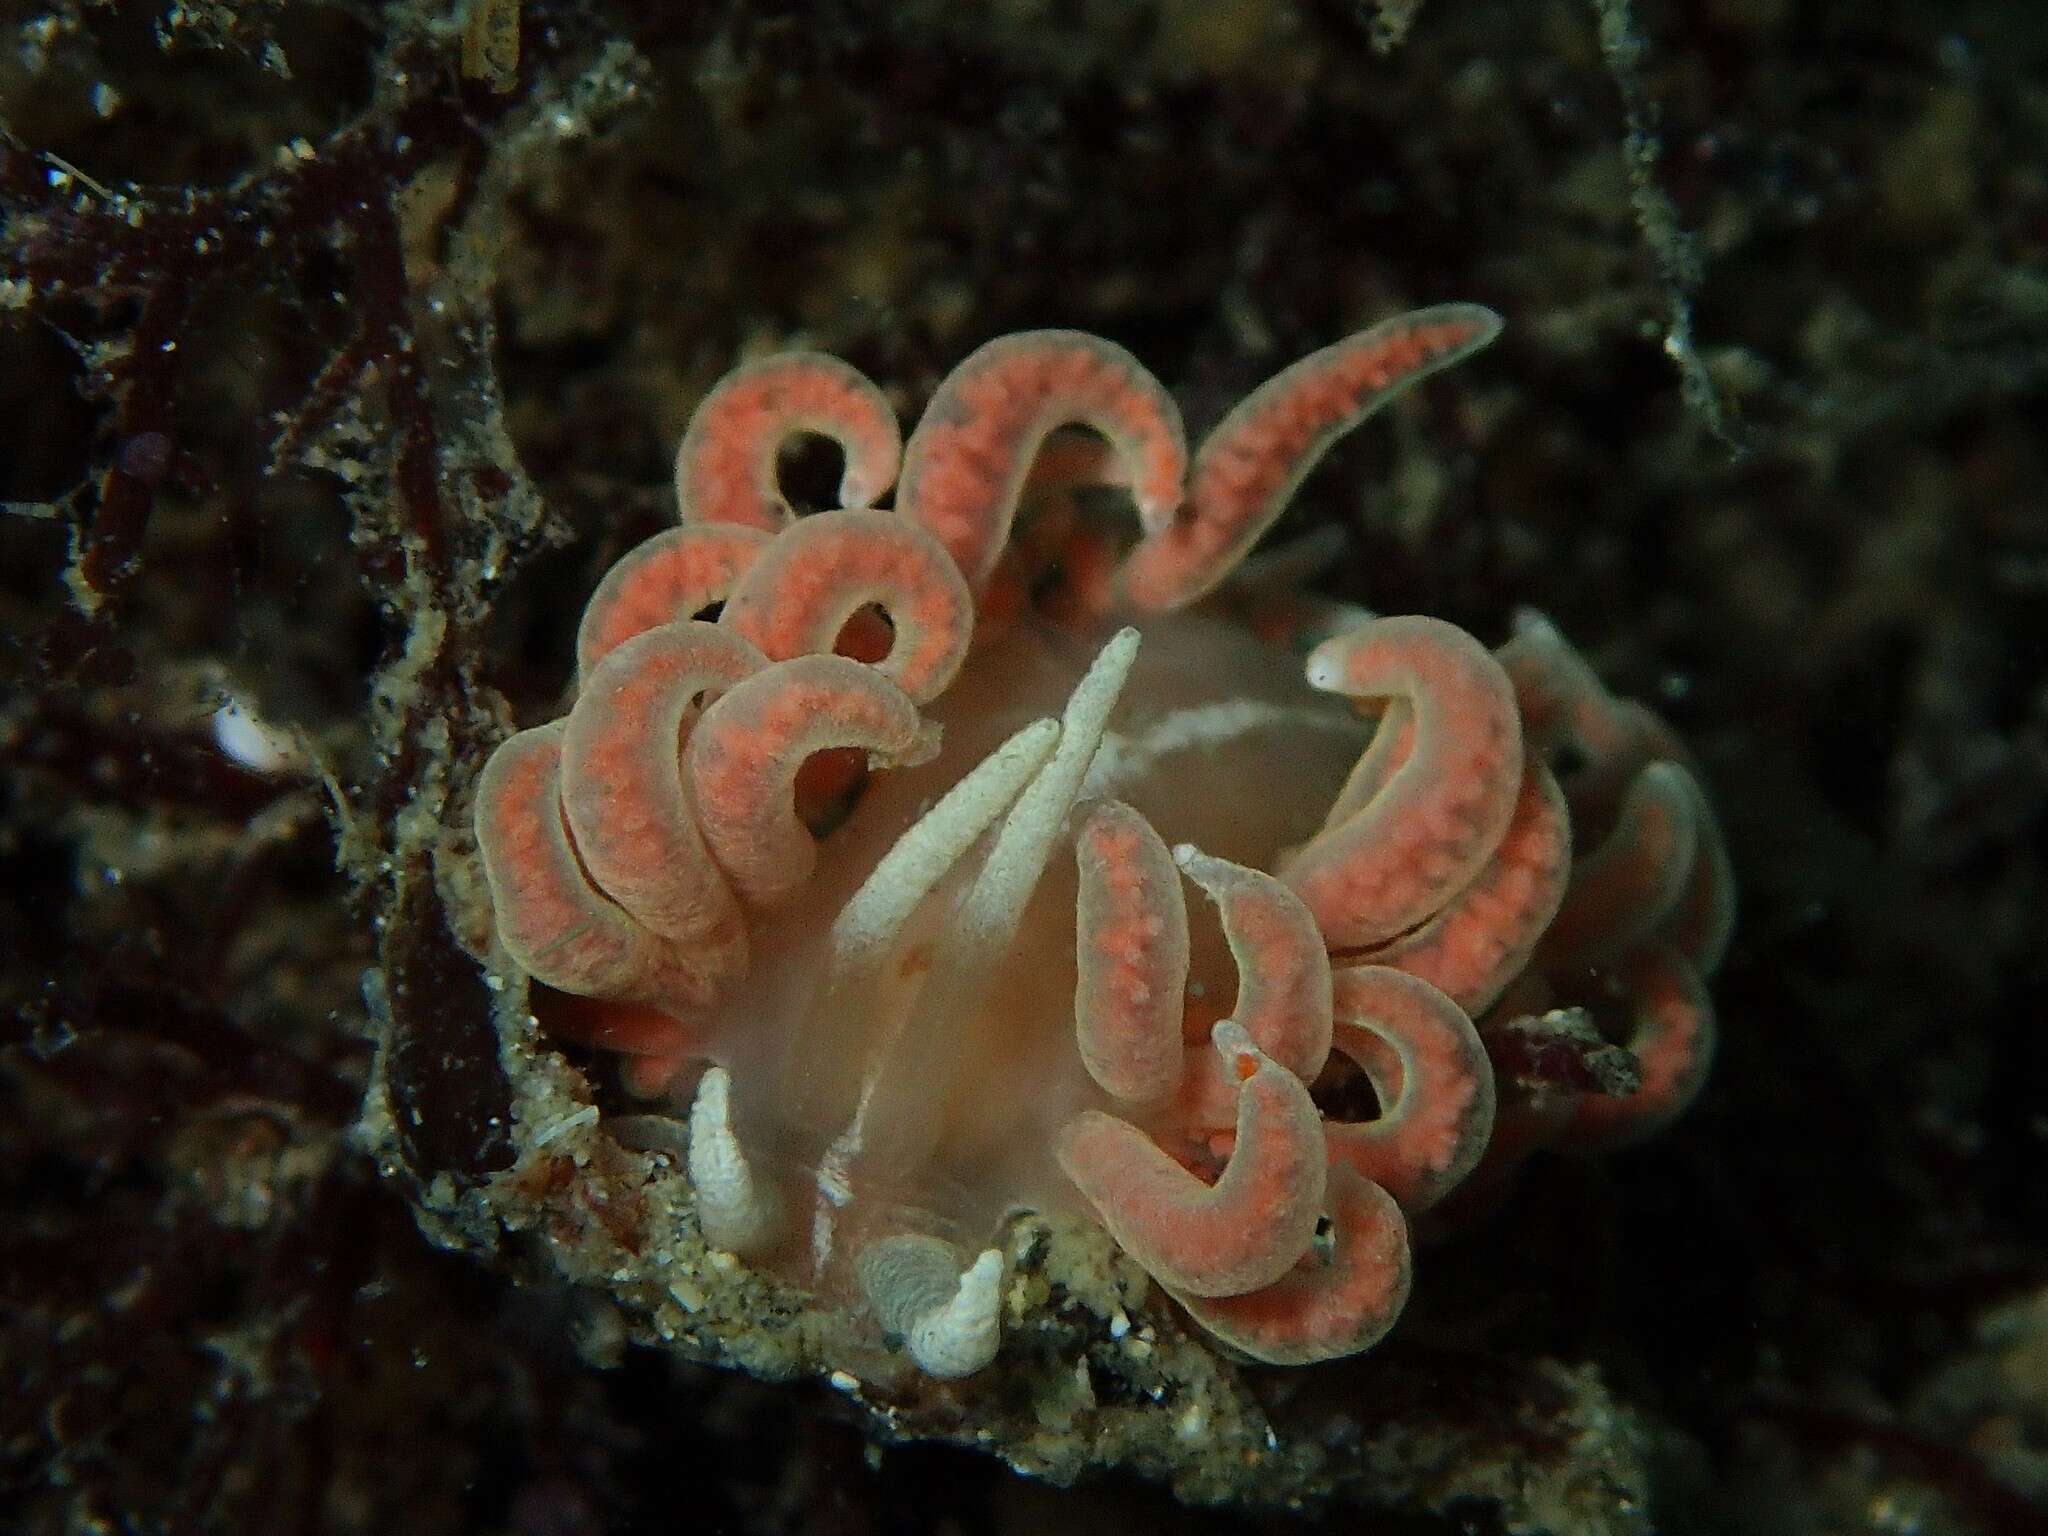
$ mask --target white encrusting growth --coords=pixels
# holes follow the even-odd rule
[[[781,1203],[772,1188],[758,1179],[747,1160],[731,1123],[730,1078],[726,1068],[715,1066],[704,1073],[691,1109],[687,1169],[696,1193],[699,1218],[707,1243],[743,1255],[773,1245],[781,1224]]]
[[[1000,1290],[1003,1268],[1000,1251],[988,1248],[963,1270],[956,1250],[940,1238],[907,1233],[874,1243],[863,1252],[857,1266],[862,1288],[885,1330],[901,1337],[914,1362],[930,1376],[957,1380],[980,1370],[994,1358],[1000,1339]]]

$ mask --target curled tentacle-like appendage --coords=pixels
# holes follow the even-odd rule
[[[978,594],[982,616],[991,633],[998,633],[1029,609],[1060,627],[1084,631],[1104,621],[1116,608],[1115,573],[1122,557],[1117,541],[1086,518],[1074,493],[1085,488],[1127,485],[1128,468],[1111,445],[1088,431],[1059,430],[1044,440],[1020,491],[1020,507],[1012,536]]]
[[[1568,891],[1543,940],[1543,949],[1568,964],[1595,965],[1611,962],[1666,924],[1676,911],[1692,879],[1702,833],[1696,793],[1685,770],[1675,763],[1657,762],[1644,767],[1629,786],[1612,829],[1573,868]]]
[[[769,535],[748,526],[713,525],[669,529],[637,545],[609,569],[584,609],[577,635],[578,676],[585,677],[613,650],[636,635],[668,623],[695,618],[727,599],[741,576],[771,542]]]
[[[1182,1053],[1181,1017],[1189,960],[1188,923],[1174,858],[1144,816],[1119,802],[1107,802],[1093,810],[1075,838],[1078,869],[1076,1031],[1083,1065],[1106,1093],[1131,1104],[1148,1104],[1168,1098],[1180,1084]]]
[[[1579,1099],[1559,1143],[1574,1152],[1599,1152],[1633,1144],[1665,1128],[1687,1108],[1703,1086],[1715,1049],[1715,1022],[1711,1001],[1692,962],[1671,946],[1653,945],[1634,952],[1617,966],[1617,980],[1633,1014],[1633,1030],[1625,1044],[1641,1065],[1642,1083],[1635,1092],[1621,1096],[1585,1095]]]
[[[974,627],[973,598],[944,548],[920,527],[892,513],[864,510],[824,512],[798,522],[774,541],[741,577],[719,621],[777,660],[830,651],[851,618],[872,605],[887,616],[893,637],[887,654],[872,664],[916,702],[930,702],[952,681],[966,655]]]
[[[634,1098],[653,1099],[669,1091],[690,1064],[704,1059],[707,1043],[702,1030],[652,1006],[613,1000],[601,1003],[564,992],[549,998],[546,1024],[551,1035],[620,1056],[620,1084]]]
[[[1702,976],[1718,967],[1733,931],[1736,903],[1733,869],[1696,767],[1671,728],[1644,706],[1608,693],[1593,670],[1546,618],[1526,610],[1517,616],[1516,633],[1499,654],[1525,721],[1528,749],[1556,766],[1572,815],[1579,859],[1565,901],[1539,952],[1538,966],[1603,964],[1652,939],[1672,943]]]
[[[846,461],[839,493],[842,507],[867,507],[895,481],[901,457],[900,428],[885,398],[863,374],[838,359],[816,352],[790,351],[765,357],[731,371],[711,390],[694,413],[677,452],[675,476],[681,519],[686,523],[737,524],[773,533],[787,525],[792,514],[778,487],[777,456],[792,438],[805,432],[829,438],[840,447]]]
[[[1645,707],[1609,694],[1594,671],[1545,618],[1526,612],[1518,616],[1515,636],[1499,653],[1524,717],[1528,753],[1556,766],[1572,818],[1577,860],[1562,902],[1511,997],[1521,1006],[1591,1005],[1596,1017],[1616,1001],[1629,1012],[1624,1044],[1640,1077],[1625,1084],[1562,1082],[1523,1092],[1502,1107],[1502,1131],[1487,1155],[1488,1169],[1508,1170],[1531,1150],[1548,1145],[1571,1151],[1602,1151],[1641,1139],[1675,1120],[1701,1088],[1713,1054],[1714,1018],[1701,978],[1723,957],[1734,919],[1734,879],[1714,815],[1683,747],[1668,726]]]
[[[1270,875],[1203,854],[1188,844],[1174,849],[1175,863],[1215,902],[1239,978],[1239,989],[1231,1017],[1266,1055],[1304,1082],[1312,1082],[1327,1060],[1331,1039],[1331,976],[1329,960],[1313,915],[1294,892]]]
[[[1532,758],[1525,762],[1523,781],[1512,818],[1497,848],[1468,886],[1434,917],[1398,940],[1359,956],[1377,965],[1394,967],[1435,985],[1468,1014],[1477,1015],[1491,1005],[1536,952],[1564,897],[1571,868],[1571,830],[1565,801],[1549,768]]]
[[[1699,976],[1711,975],[1719,966],[1732,939],[1736,913],[1736,884],[1734,870],[1713,809],[1696,777],[1686,774],[1698,831],[1696,855],[1691,873],[1667,927],[1670,941],[1692,964]]]
[[[1175,1290],[1176,1300],[1210,1333],[1263,1364],[1304,1365],[1363,1352],[1380,1342],[1404,1309],[1412,1274],[1409,1236],[1402,1210],[1388,1192],[1340,1163],[1328,1169],[1326,1198],[1330,1228],[1327,1244],[1318,1239],[1285,1275],[1266,1287],[1241,1295],[1205,1297]]]
[[[1185,440],[1178,408],[1149,372],[1120,346],[1081,332],[1052,330],[1017,333],[990,342],[971,355],[941,382],[905,449],[897,509],[939,538],[973,588],[981,589],[1003,551],[1027,477],[1046,437],[1061,427],[1081,425],[1100,433],[1111,445],[1146,528],[1163,525],[1179,502],[1186,465]]]
[[[697,1213],[706,1241],[712,1246],[743,1255],[757,1255],[773,1250],[788,1234],[786,1203],[773,1184],[759,1175],[746,1155],[732,1124],[729,1075],[725,1068],[713,1066],[701,1078],[690,1112],[687,1167],[697,1198]]]
[[[1380,1104],[1377,1118],[1359,1122],[1330,1121],[1325,1130],[1331,1158],[1387,1190],[1405,1212],[1425,1211],[1465,1178],[1484,1154],[1494,1123],[1496,1087],[1485,1049],[1471,1021],[1452,999],[1423,980],[1380,965],[1338,970],[1335,975],[1336,1017],[1333,1047],[1365,1074]]]
[[[1513,637],[1496,653],[1514,688],[1531,750],[1546,754],[1570,753],[1580,765],[1573,777],[1608,780],[1611,767],[1630,772],[1651,753],[1646,736],[1662,728],[1647,710],[1609,694],[1592,667],[1548,618],[1528,608],[1516,613]]]
[[[1130,1123],[1098,1111],[1084,1111],[1062,1128],[1055,1146],[1060,1164],[1119,1244],[1165,1286],[1191,1296],[1238,1295],[1271,1284],[1293,1267],[1314,1234],[1325,1192],[1326,1162],[1318,1113],[1302,1081],[1264,1056],[1241,1029],[1226,1020],[1216,1027],[1216,1047],[1240,1079],[1236,1138],[1229,1160],[1214,1186],[1203,1183]]]
[[[1083,1062],[1098,1085],[1123,1103],[1160,1112],[1147,1117],[1196,1131],[1228,1129],[1240,1110],[1236,1057],[1182,1044],[1189,943],[1186,907],[1177,876],[1184,874],[1214,900],[1240,981],[1231,1020],[1265,1055],[1306,1084],[1314,1079],[1328,1056],[1331,1027],[1330,963],[1313,918],[1292,891],[1272,877],[1183,845],[1169,852],[1143,815],[1118,802],[1106,802],[1093,811],[1078,834],[1076,1031]]]
[[[1307,666],[1312,686],[1362,700],[1400,700],[1412,715],[1412,738],[1399,765],[1386,772],[1386,754],[1369,749],[1358,772],[1386,776],[1368,797],[1346,790],[1338,802],[1343,815],[1282,863],[1281,875],[1307,903],[1332,949],[1358,949],[1390,941],[1437,913],[1468,885],[1497,849],[1515,811],[1524,772],[1520,724],[1512,691],[1501,667],[1470,635],[1441,620],[1412,616],[1381,619],[1317,648]]]
[[[683,962],[695,965],[712,988],[746,964],[746,935],[737,904],[705,846],[683,782],[680,745],[702,699],[728,688],[767,665],[759,651],[735,634],[703,622],[685,621],[645,631],[611,651],[586,679],[563,736],[560,772],[562,804],[582,865],[599,888],[647,928],[678,946]]]
[[[574,994],[658,1005],[707,1001],[709,992],[701,976],[677,950],[592,886],[578,858],[560,804],[560,769],[565,720],[515,734],[495,750],[481,774],[475,809],[475,827],[500,940],[516,963],[545,983]]]
[[[689,736],[687,765],[702,830],[715,859],[744,900],[764,907],[784,899],[808,881],[816,862],[816,843],[795,810],[796,776],[806,759],[829,748],[863,748],[878,766],[904,766],[927,760],[937,749],[936,732],[922,720],[912,699],[872,667],[835,655],[808,655],[775,664],[737,683],[706,709]]]
[[[1704,976],[1718,967],[1733,931],[1736,904],[1734,875],[1717,821],[1691,758],[1668,725],[1640,704],[1610,695],[1592,669],[1546,618],[1527,610],[1517,615],[1515,636],[1498,652],[1522,711],[1529,750],[1556,766],[1574,819],[1581,860],[1554,936],[1546,939],[1545,951],[1583,961],[1593,948],[1612,957],[1645,934],[1622,935],[1621,930],[1640,927],[1641,900],[1657,910],[1656,932],[1674,942]],[[1653,856],[1661,845],[1670,856],[1660,861]]]
[[[1204,441],[1194,462],[1186,496],[1176,516],[1148,530],[1119,575],[1123,595],[1136,609],[1152,613],[1185,606],[1209,592],[1234,568],[1283,511],[1299,484],[1333,444],[1406,388],[1488,343],[1500,330],[1499,316],[1475,304],[1447,304],[1397,317],[1307,356],[1266,382],[1232,410]]]
[[[988,1248],[965,1266],[953,1245],[935,1237],[910,1233],[880,1240],[864,1248],[856,1264],[860,1284],[884,1329],[900,1337],[914,1362],[928,1375],[945,1380],[964,1378],[981,1370],[995,1357],[1000,1341],[1000,1294],[1003,1266],[1000,1251]]]

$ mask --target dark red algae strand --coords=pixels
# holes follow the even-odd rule
[[[316,256],[338,254],[353,281],[344,298],[359,317],[354,339],[302,384],[302,404],[289,414],[277,447],[287,453],[313,424],[332,415],[366,371],[379,370],[396,436],[396,478],[404,528],[418,540],[430,578],[445,597],[450,523],[439,492],[440,442],[409,310],[414,301],[401,258],[393,197],[422,168],[453,153],[469,166],[488,118],[507,109],[497,97],[471,103],[425,93],[439,82],[432,57],[399,57],[392,67],[421,83],[418,97],[337,133],[310,156],[282,156],[278,167],[218,187],[169,195],[135,190],[107,199],[89,198],[42,157],[0,142],[0,230],[15,232],[0,248],[0,274],[25,287],[33,307],[81,297],[105,313],[126,302],[137,306],[134,316],[101,351],[92,391],[113,402],[112,450],[79,517],[77,579],[90,634],[66,618],[38,646],[47,673],[71,673],[108,638],[134,595],[158,492],[174,462],[173,403],[188,385],[179,342],[203,300],[234,287],[280,289]],[[473,174],[457,183],[473,193]]]
[[[497,1060],[498,1041],[483,969],[455,940],[434,890],[431,870],[423,856],[414,856],[405,869],[383,952],[386,999],[393,1023],[387,1066],[397,1134],[413,1172],[424,1179],[444,1170],[472,1183],[513,1165],[510,1137],[511,1089]]]

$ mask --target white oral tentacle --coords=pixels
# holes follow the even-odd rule
[[[892,948],[918,906],[1007,808],[1052,755],[1061,734],[1059,722],[1048,718],[1024,726],[986,757],[899,837],[841,911],[831,930],[828,974],[811,1008],[814,1028],[834,1028],[891,959]],[[872,1089],[872,1079],[864,1080],[852,1119],[822,1157],[815,1184],[822,1199],[814,1210],[811,1237],[813,1267],[821,1274],[830,1259],[835,1233],[835,1213],[851,1199],[850,1166],[860,1148],[864,1109]],[[891,1042],[883,1041],[874,1054],[886,1059]]]
[[[1003,1270],[1000,1252],[987,1248],[960,1276],[952,1297],[941,1307],[920,1316],[905,1339],[911,1355],[925,1372],[941,1379],[956,1379],[976,1373],[993,1359],[1000,1341],[1000,1289]]]
[[[1025,911],[1088,772],[1137,653],[1139,632],[1126,627],[1107,643],[1072,692],[1060,722],[1057,746],[1011,805],[975,878],[950,919],[922,989],[893,1038],[877,1051],[851,1122],[826,1153],[818,1184],[828,1203],[820,1206],[813,1234],[813,1260],[822,1268],[832,1241],[831,1207],[846,1203],[834,1193],[853,1189],[855,1164],[870,1156],[891,1166],[908,1165],[926,1154],[939,1127],[929,1105],[945,1101],[956,1061],[947,1041],[984,1004],[994,971],[1013,942]]]
[[[998,833],[995,844],[963,902],[950,941],[938,960],[938,968],[969,966],[985,971],[1011,946],[1026,907],[1052,853],[1061,828],[1081,788],[1140,645],[1138,631],[1126,627],[1106,645],[1076,687],[1063,714],[1060,742],[1047,764],[1020,795]]]
[[[1026,725],[991,753],[902,834],[846,904],[832,928],[831,949],[835,964],[855,973],[894,942],[915,909],[1051,757],[1062,732],[1058,721],[1047,718]]]

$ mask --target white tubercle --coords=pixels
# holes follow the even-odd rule
[[[1212,1046],[1232,1073],[1240,1072],[1240,1063],[1249,1062],[1254,1070],[1269,1063],[1270,1059],[1257,1045],[1248,1032],[1235,1020],[1227,1018],[1216,1022],[1211,1031]]]
[[[992,1361],[1000,1341],[1000,1290],[1003,1268],[1000,1251],[987,1248],[964,1270],[953,1246],[935,1237],[913,1234],[884,1239],[863,1251],[857,1264],[861,1286],[885,1329],[900,1336],[914,1362],[927,1374],[940,1379],[957,1379],[974,1374]]]
[[[699,1219],[706,1239],[712,1246],[741,1254],[760,1251],[774,1244],[781,1224],[781,1203],[774,1191],[754,1174],[731,1124],[730,1076],[724,1067],[713,1066],[704,1074],[692,1104],[687,1166],[696,1194]]]

